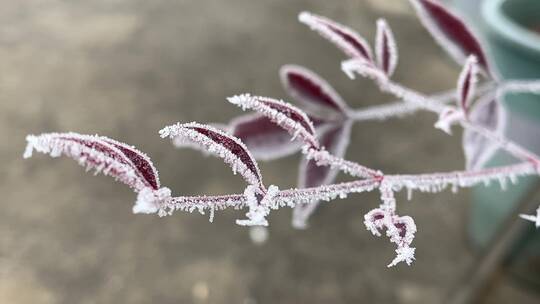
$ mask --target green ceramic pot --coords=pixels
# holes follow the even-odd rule
[[[540,0],[484,0],[481,6],[482,20],[480,27],[488,44],[490,55],[498,69],[502,79],[540,79],[540,33],[532,29],[540,29]],[[515,185],[509,185],[507,191],[502,191],[498,184],[487,187],[481,186],[473,188],[473,200],[469,230],[472,241],[479,248],[485,247],[501,227],[502,222],[506,219],[520,201],[533,191],[538,190],[540,180],[536,177],[519,178],[519,183]],[[508,114],[506,136],[540,155],[540,96],[531,94],[509,94],[503,99],[503,104]],[[540,285],[540,235],[531,224],[529,230],[515,246],[510,263],[515,273],[519,273],[530,281]],[[487,167],[514,163],[517,162],[504,153],[499,151],[488,163]]]

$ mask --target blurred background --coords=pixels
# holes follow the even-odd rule
[[[274,1],[114,0],[71,1],[49,0],[20,1],[0,0],[0,188],[0,303],[438,303],[447,297],[477,257],[467,238],[469,191],[435,195],[415,194],[410,203],[402,192],[398,195],[400,214],[413,216],[419,229],[414,243],[418,260],[410,267],[385,268],[394,256],[394,248],[385,238],[374,238],[363,226],[363,215],[380,203],[376,193],[357,195],[323,205],[312,218],[310,229],[299,231],[290,227],[291,209],[271,213],[268,242],[258,245],[251,243],[248,230],[233,223],[244,213],[232,210],[217,213],[213,224],[204,215],[177,213],[171,217],[132,215],[131,208],[136,196],[127,188],[107,177],[87,175],[73,160],[37,155],[30,160],[22,161],[26,134],[56,131],[69,131],[105,135],[134,145],[151,156],[159,171],[163,185],[172,188],[175,195],[241,193],[245,183],[220,161],[189,150],[175,150],[169,142],[158,137],[157,130],[176,121],[225,122],[242,112],[225,101],[225,97],[243,92],[285,98],[277,73],[281,65],[291,63],[305,65],[329,80],[353,108],[392,101],[366,80],[350,81],[339,69],[342,53],[297,22],[297,14],[305,9],[337,20],[354,28],[367,37],[374,37],[375,21],[380,16],[385,17],[395,32],[401,56],[395,79],[428,94],[453,87],[460,70],[433,41],[416,18],[406,0]],[[464,168],[460,132],[450,137],[433,128],[434,115],[421,113],[412,118],[356,124],[346,158],[392,173],[415,173]],[[489,303],[538,303],[538,295],[502,274],[482,302]],[[283,189],[295,186],[299,154],[260,166],[266,183],[279,185]]]

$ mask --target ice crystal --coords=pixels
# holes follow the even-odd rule
[[[536,211],[536,215],[534,215],[520,214],[520,217],[526,220],[530,221],[534,223],[536,228],[540,228],[540,205]]]
[[[237,224],[243,226],[268,226],[268,222],[266,217],[269,213],[274,203],[275,196],[279,193],[279,189],[277,186],[271,185],[266,193],[259,202],[258,196],[256,191],[257,189],[251,185],[246,187],[244,194],[246,198],[246,203],[249,209],[249,210],[246,214],[247,219],[241,220],[236,221]]]

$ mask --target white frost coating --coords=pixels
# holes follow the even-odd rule
[[[306,12],[301,12],[298,17],[298,20],[302,23],[306,24],[311,30],[318,32],[321,36],[334,44],[350,57],[360,58],[364,58],[365,60],[372,61],[372,54],[370,44],[356,32],[349,28],[327,18]],[[329,26],[334,28],[351,37],[357,41],[365,50],[368,56],[367,58],[355,47],[349,42],[331,30]]]
[[[464,117],[463,111],[457,109],[453,107],[447,106],[439,115],[438,119],[434,125],[434,127],[443,131],[449,135],[452,135],[451,127],[456,124],[460,122]]]
[[[323,166],[329,166],[333,169],[337,169],[349,175],[357,177],[367,177],[382,176],[382,172],[377,170],[372,169],[361,165],[355,162],[352,162],[336,156],[323,149],[319,150],[308,148],[301,151],[307,156],[305,158],[316,161],[318,165]]]
[[[49,133],[40,135],[30,135],[26,136],[27,144],[23,157],[28,158],[32,156],[33,150],[43,153],[48,154],[52,157],[57,157],[64,155],[77,161],[81,166],[85,166],[87,171],[94,169],[96,174],[101,173],[112,177],[119,181],[124,183],[137,191],[147,187],[146,183],[137,173],[133,164],[123,153],[113,146],[105,142],[98,136],[83,135],[75,133]],[[114,157],[95,149],[86,146],[76,140],[88,142],[94,142],[106,148],[109,152],[114,154]]]
[[[521,93],[540,94],[540,80],[510,80],[505,82],[501,85],[497,87],[497,99],[502,100],[505,94],[510,93]]]
[[[413,247],[400,247],[395,250],[395,251],[397,255],[387,267],[392,267],[396,265],[401,262],[405,262],[409,267],[415,259],[415,248]]]
[[[259,203],[256,194],[258,189],[252,185],[248,185],[245,190],[244,195],[246,198],[246,203],[249,208],[249,210],[246,214],[247,219],[241,220],[236,220],[236,224],[243,226],[268,226],[268,222],[266,217],[270,212],[270,208],[277,208],[273,206],[275,204],[274,200],[275,196],[279,193],[279,187],[272,185],[268,188],[267,192]]]
[[[476,93],[476,88],[478,80],[478,75],[479,71],[478,66],[478,61],[475,55],[470,55],[467,59],[459,76],[457,84],[457,100],[459,101],[458,105],[467,116],[472,99]],[[467,92],[464,92],[465,88],[467,88]]]
[[[372,64],[372,63],[360,58],[351,59],[342,61],[341,66],[341,70],[351,79],[355,79],[355,72],[363,77],[366,77],[377,81],[382,84],[388,80],[388,76],[381,70],[377,67]]]
[[[534,223],[536,228],[540,228],[540,205],[536,211],[536,215],[532,215],[520,214],[520,217],[526,220],[530,221]]]
[[[138,194],[135,204],[132,209],[134,214],[150,214],[157,213],[159,210],[161,205],[164,204],[171,199],[171,191],[168,187],[163,187],[156,191],[150,188],[145,188],[141,190]]]
[[[230,103],[240,106],[244,110],[251,109],[267,117],[272,121],[286,130],[292,135],[293,139],[299,138],[307,144],[317,148],[319,145],[318,141],[314,135],[315,134],[315,130],[311,121],[303,111],[292,105],[279,100],[272,99],[267,97],[253,96],[249,94],[243,94],[227,98]],[[308,129],[284,113],[262,102],[267,102],[278,105],[298,114],[307,125]]]
[[[495,180],[503,183],[512,176],[515,178],[522,176],[538,174],[537,167],[528,161],[523,163],[514,165],[490,168],[468,171],[457,171],[453,172],[411,175],[385,175],[385,181],[392,185],[394,190],[398,191],[404,188],[409,189],[418,190],[422,192],[429,192],[434,193],[443,191],[450,186],[454,189],[457,187],[471,187],[478,184],[487,184]]]
[[[223,159],[225,163],[229,164],[236,175],[237,171],[249,184],[259,186],[257,187],[262,188],[262,180],[258,166],[255,160],[251,155],[243,143],[238,139],[222,131],[207,125],[206,125],[193,122],[191,123],[182,124],[178,123],[174,125],[168,126],[159,131],[161,137],[163,138],[168,137],[172,139],[179,137],[190,141],[203,147],[211,154],[219,157]],[[213,140],[207,136],[193,129],[194,128],[201,128],[216,133],[233,141],[242,148],[249,157],[254,166],[255,166],[256,172],[252,172],[244,162],[235,154],[220,143]]]
[[[392,31],[384,19],[377,20],[377,25],[376,44],[375,49],[376,51],[377,63],[380,69],[384,70],[388,77],[392,76],[397,66],[398,60],[398,51],[396,42]],[[388,62],[388,70],[385,70],[384,66],[384,62],[386,54],[390,57],[387,58]]]

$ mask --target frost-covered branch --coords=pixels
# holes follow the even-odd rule
[[[379,18],[373,51],[367,40],[351,28],[325,17],[306,12],[299,14],[300,21],[338,47],[348,58],[342,62],[342,70],[352,78],[359,75],[373,79],[383,92],[392,94],[401,101],[353,110],[328,82],[311,70],[297,65],[284,65],[280,71],[280,79],[285,90],[301,107],[276,99],[245,94],[228,98],[229,102],[256,113],[235,118],[226,124],[179,123],[165,127],[160,132],[161,137],[170,139],[177,148],[191,147],[220,158],[247,182],[244,193],[211,196],[205,195],[172,197],[170,189],[160,186],[158,174],[149,157],[132,146],[102,136],[71,133],[53,133],[27,136],[27,146],[23,157],[29,158],[34,150],[55,157],[68,156],[87,168],[110,176],[132,188],[137,195],[133,213],[156,213],[162,217],[178,211],[209,213],[212,222],[215,211],[228,208],[246,209],[245,218],[235,221],[240,226],[267,226],[270,211],[284,207],[295,208],[292,221],[296,227],[305,227],[307,219],[320,202],[346,198],[350,194],[379,190],[381,203],[363,217],[366,228],[376,236],[386,235],[396,246],[396,256],[388,266],[404,262],[409,265],[414,261],[415,248],[411,247],[417,228],[412,217],[398,215],[395,193],[402,190],[429,192],[439,192],[449,187],[454,190],[497,181],[506,189],[507,182],[516,183],[519,176],[540,175],[540,158],[533,152],[503,136],[507,118],[500,101],[507,93],[540,93],[540,80],[498,80],[498,74],[475,34],[457,15],[434,0],[409,0],[418,13],[420,19],[434,37],[462,67],[453,90],[429,96],[393,81],[392,76],[398,67],[398,48],[391,26],[383,19]],[[427,110],[437,115],[436,127],[451,135],[453,125],[463,126],[463,147],[466,159],[466,170],[423,174],[389,174],[344,158],[353,122],[380,120],[413,113],[418,110]],[[257,161],[280,158],[299,151],[304,154],[299,169],[298,187],[281,191],[277,185],[265,186]],[[498,149],[505,150],[520,160],[518,164],[487,168],[483,167]],[[347,182],[334,183],[339,171],[360,179]],[[535,215],[520,215],[525,219],[533,222],[540,228],[540,207]]]

